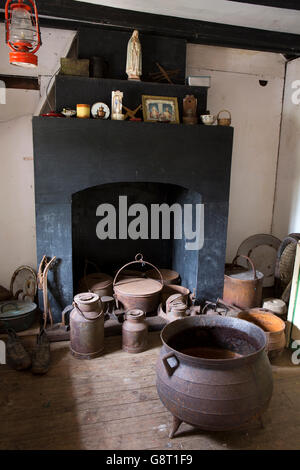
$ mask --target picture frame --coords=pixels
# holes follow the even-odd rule
[[[144,122],[165,122],[175,124],[180,124],[179,114],[178,101],[177,97],[154,96],[150,95],[142,95],[142,99],[143,115]]]

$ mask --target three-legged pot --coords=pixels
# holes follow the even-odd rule
[[[163,344],[157,364],[157,390],[160,398],[165,407],[171,412],[174,418],[170,436],[171,439],[182,421],[208,431],[222,431],[240,428],[255,418],[259,418],[268,405],[272,394],[273,384],[271,367],[265,350],[266,340],[264,332],[254,324],[236,318],[201,315],[197,317],[190,317],[175,321],[169,324],[162,330],[161,337]]]

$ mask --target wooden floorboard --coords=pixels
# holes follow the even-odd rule
[[[0,365],[0,449],[126,449],[131,450],[148,449],[157,450],[230,449],[300,449],[300,367],[292,365],[290,360],[291,352],[287,351],[273,363],[274,391],[270,406],[264,416],[264,430],[255,422],[245,430],[226,433],[209,433],[198,430],[186,424],[182,425],[178,434],[172,441],[168,437],[171,417],[158,398],[155,385],[155,366],[160,346],[159,333],[150,333],[150,348],[137,356],[122,352],[120,336],[106,338],[106,352],[104,356],[90,361],[80,361],[71,356],[68,342],[51,343],[51,368],[46,376],[33,376],[30,371],[17,372],[4,365]],[[33,348],[33,338],[24,337],[23,342],[29,350]]]

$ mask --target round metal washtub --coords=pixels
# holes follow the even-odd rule
[[[31,302],[21,301],[15,300],[6,301],[0,302],[0,333],[5,333],[7,329],[11,328],[18,332],[23,331],[31,327],[36,317],[37,304]]]
[[[163,344],[157,364],[157,389],[159,397],[164,405],[173,415],[174,421],[170,435],[171,439],[182,421],[208,431],[222,431],[236,429],[250,422],[253,418],[258,418],[267,407],[271,397],[273,388],[273,383],[271,367],[265,350],[266,340],[264,332],[255,325],[236,318],[229,317],[200,315],[196,317],[190,317],[170,323],[162,330],[161,337]]]
[[[285,339],[285,322],[271,312],[265,309],[251,309],[248,311],[243,311],[238,314],[238,318],[245,320],[254,324],[261,328],[265,332],[267,343],[266,349],[268,353],[269,359],[273,359],[280,355],[284,349],[286,340]]]

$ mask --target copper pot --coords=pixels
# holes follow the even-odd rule
[[[180,284],[180,277],[179,273],[173,270],[163,268],[159,270],[163,278],[164,284],[169,285]],[[159,279],[159,275],[155,269],[153,269],[145,272],[146,276],[155,279]]]
[[[189,304],[189,300],[190,290],[184,286],[169,284],[168,285],[164,285],[162,293],[162,303],[165,304],[168,298],[172,295],[177,293],[181,294],[188,306]]]
[[[234,259],[231,264],[226,264],[225,268],[223,297],[224,301],[242,309],[247,309],[255,307],[260,307],[262,300],[263,274],[256,270],[252,261],[249,257],[242,255],[237,255]],[[251,267],[250,270],[241,266],[237,265],[236,260],[237,262],[238,257],[242,257],[246,259]]]
[[[124,351],[131,353],[139,353],[145,351],[147,348],[148,326],[146,322],[145,315],[143,311],[136,309],[130,310],[125,314],[125,320],[122,326],[122,347]]]
[[[162,276],[159,270],[155,266],[148,262],[143,260],[143,256],[140,254],[135,255],[135,261],[128,263],[121,268],[117,273],[114,279],[113,284],[114,292],[118,309],[119,307],[119,302],[126,312],[127,311],[133,309],[137,309],[141,310],[145,313],[155,311],[160,303],[161,293],[164,285]],[[149,265],[159,273],[160,281],[152,279],[140,277],[130,277],[121,279],[117,283],[117,278],[123,269],[128,266],[137,263]]]
[[[79,291],[82,292],[87,292],[87,291],[95,293],[101,298],[103,296],[113,296],[113,278],[105,273],[96,272],[89,274],[85,275],[79,282]]]
[[[113,296],[113,278],[107,274],[101,272],[98,266],[93,262],[86,259],[85,261],[83,278],[80,279],[78,286],[79,292],[92,292],[97,294],[100,298],[103,296]],[[88,265],[90,265],[97,269],[98,271],[87,274]]]
[[[268,310],[264,309],[255,308],[248,311],[243,311],[238,314],[238,318],[245,320],[254,324],[258,326],[265,332],[267,343],[266,348],[270,359],[273,359],[280,355],[284,349],[285,345],[285,323],[278,317]]]

